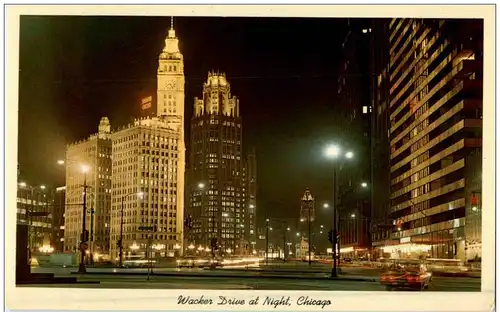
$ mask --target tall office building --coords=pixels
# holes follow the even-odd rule
[[[238,98],[231,95],[230,85],[226,78],[225,74],[210,72],[203,88],[203,95],[201,99],[195,98],[194,113],[191,123],[190,168],[188,191],[190,196],[189,214],[192,218],[192,226],[188,235],[188,241],[197,247],[201,245],[204,250],[209,250],[216,239],[219,253],[242,253],[252,248],[249,235],[251,230],[250,226],[255,227],[255,182],[256,176],[254,158],[250,157],[251,164],[246,172],[242,151],[242,125]],[[251,182],[252,189],[249,191],[245,179]]]
[[[371,181],[370,185],[371,197],[371,234],[372,246],[375,251],[380,251],[374,253],[373,259],[380,257],[384,254],[378,247],[386,245],[386,241],[390,239],[394,225],[390,218],[390,148],[389,139],[390,133],[389,114],[389,64],[390,60],[389,49],[389,25],[392,19],[377,19],[372,21],[371,28],[372,30],[370,56],[373,75],[372,86],[371,138]]]
[[[79,250],[80,240],[82,231],[83,197],[83,187],[84,183],[88,186],[86,197],[87,208],[86,219],[86,228],[89,232],[90,236],[89,248],[91,253],[107,255],[109,251],[111,180],[111,130],[108,118],[103,117],[100,122],[97,133],[92,135],[85,140],[74,143],[68,145],[66,153],[66,179],[64,225],[64,250],[74,252]],[[82,170],[82,166],[86,166],[88,170],[85,174]]]
[[[341,247],[340,252],[342,257],[365,257],[370,253],[371,245],[371,238],[369,233],[371,216],[370,181],[370,171],[371,155],[370,142],[372,106],[370,89],[373,78],[370,59],[366,54],[371,48],[372,28],[368,19],[348,19],[348,30],[342,44],[341,65],[338,81],[338,103],[341,110],[341,136],[344,148],[353,151],[355,156],[338,169],[338,194],[337,205],[339,216],[339,227]]]
[[[157,76],[157,108],[156,117],[141,118],[126,126],[112,133],[113,159],[111,234],[111,257],[118,261],[120,241],[122,237],[123,259],[145,257],[147,248],[152,248],[154,257],[169,257],[182,254],[183,237],[185,152],[184,135],[184,76],[183,57],[179,49],[179,41],[174,30],[173,21],[167,36],[163,50],[159,56]]]
[[[417,256],[466,259],[481,257],[481,176],[483,27],[481,20],[447,20],[393,19],[389,25],[389,59],[388,71],[378,79],[388,81],[388,98],[385,104],[389,112],[390,176],[390,216],[394,224],[394,229],[382,250],[384,255],[395,257]]]

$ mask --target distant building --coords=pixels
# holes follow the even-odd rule
[[[107,255],[109,251],[111,194],[111,153],[112,153],[110,124],[108,118],[104,117],[100,121],[98,132],[85,140],[67,145],[66,155],[66,178],[64,224],[64,251],[78,252],[81,240],[83,204],[83,186],[85,182],[88,187],[86,198],[87,207],[86,218],[86,228],[89,232],[91,238],[89,242],[90,252],[96,255]],[[86,174],[82,170],[84,165],[87,170]]]
[[[66,186],[57,187],[54,194],[54,202],[52,212],[52,217],[53,221],[52,230],[53,231],[52,236],[53,237],[52,241],[54,245],[55,251],[60,252],[64,252],[64,234],[65,224],[64,220],[65,214],[65,200]]]
[[[257,237],[257,219],[256,221],[257,209],[257,162],[255,149],[252,149],[244,160],[243,173],[243,197],[245,198],[245,202],[244,206],[247,207],[245,211],[246,214],[244,220],[245,220],[244,227],[245,231],[244,235],[246,244],[245,245],[245,250],[241,250],[241,253],[252,253],[252,245],[255,245]]]
[[[17,224],[28,225],[28,243],[32,252],[37,252],[45,247],[45,250],[50,247],[54,248],[55,243],[53,240],[52,231],[53,223],[52,208],[53,202],[49,191],[44,188],[46,187],[34,187],[22,182],[18,184],[17,195]]]

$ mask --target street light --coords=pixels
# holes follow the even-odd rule
[[[331,275],[331,277],[337,277],[337,252],[336,248],[338,244],[337,243],[337,236],[336,236],[338,224],[337,219],[336,202],[337,190],[337,181],[336,183],[337,176],[336,172],[337,168],[337,161],[334,161],[333,168],[332,186],[333,194],[332,207],[333,209],[332,230],[334,234],[332,238],[332,249],[333,265]],[[342,152],[341,148],[337,145],[333,144],[326,147],[325,152],[326,157],[334,160],[338,160]],[[352,159],[354,156],[353,152],[347,151],[342,158],[348,159]]]
[[[329,209],[329,204],[328,203],[324,203],[323,206],[323,208],[327,209],[328,207]]]
[[[124,202],[127,197],[136,194],[140,199],[145,194],[141,191],[139,192],[135,192],[124,195],[121,199],[121,206],[120,227],[119,248],[119,267],[123,267],[123,235],[124,215]]]
[[[45,190],[46,186],[45,188],[45,185],[41,185],[40,188],[43,190]]]
[[[81,170],[84,175],[83,193],[83,200],[82,223],[82,227],[81,240],[82,246],[80,246],[81,252],[81,256],[79,268],[78,272],[81,273],[86,273],[85,260],[85,249],[83,248],[83,244],[86,243],[86,223],[87,205],[86,201],[87,195],[87,189],[88,187],[86,178],[90,168],[86,165],[82,165]],[[45,187],[40,186],[43,190]]]
[[[24,187],[28,186],[27,185],[25,182],[21,182],[20,181],[19,186]]]
[[[369,185],[365,182],[362,182],[361,185],[361,187],[365,188]]]
[[[198,183],[198,188],[200,189],[204,189],[205,188],[205,184],[203,183]]]
[[[65,161],[63,160],[57,160],[57,164],[60,165],[64,165],[65,163]]]
[[[251,205],[250,203],[249,208],[253,208],[252,209],[256,207],[252,204]]]
[[[355,213],[351,214],[351,218],[355,218],[357,216],[354,214]]]

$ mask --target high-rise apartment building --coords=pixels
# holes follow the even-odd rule
[[[390,148],[390,216],[395,227],[381,252],[386,256],[399,257],[416,256],[465,259],[481,257],[481,173],[482,109],[483,26],[481,20],[459,20],[393,19],[389,24],[389,63],[386,72],[383,68],[377,82],[382,86],[382,79],[387,81],[387,101],[376,108],[388,109],[389,123],[388,136]]]
[[[255,232],[256,188],[256,167],[254,154],[248,158],[246,168],[242,153],[242,125],[238,98],[231,95],[230,85],[226,78],[225,74],[210,72],[204,85],[202,98],[195,98],[194,113],[191,123],[190,168],[188,191],[190,195],[189,215],[192,219],[192,226],[188,235],[188,241],[196,246],[201,245],[205,251],[211,249],[212,243],[216,239],[218,243],[220,253],[247,253],[251,248],[252,238]]]
[[[64,225],[64,251],[78,251],[81,242],[84,188],[84,184],[87,184],[86,201],[86,227],[90,235],[89,247],[91,253],[105,255],[109,253],[111,186],[111,155],[112,151],[111,140],[111,127],[108,118],[103,117],[100,122],[97,133],[92,135],[85,140],[74,143],[68,145],[66,153],[66,179]],[[82,170],[84,166],[86,170]]]
[[[123,259],[133,256],[146,257],[146,248],[151,248],[155,257],[166,257],[182,254],[183,246],[184,192],[185,158],[184,127],[184,71],[183,56],[179,49],[179,41],[174,30],[173,21],[165,41],[165,46],[159,56],[157,75],[157,107],[156,117],[142,118],[112,133],[113,159],[111,234],[111,256],[116,261],[119,256],[120,237],[123,245]]]

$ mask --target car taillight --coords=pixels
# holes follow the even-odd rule
[[[420,277],[418,276],[409,276],[407,279],[409,280],[407,281],[414,282],[420,281]]]

